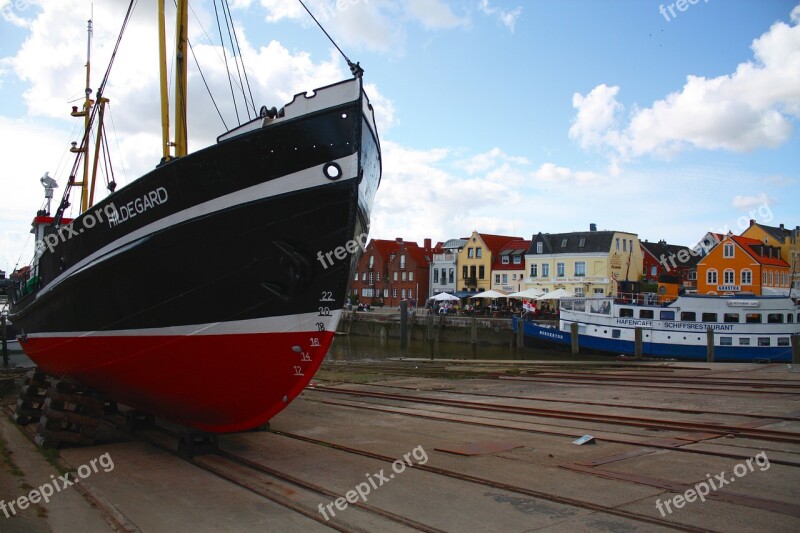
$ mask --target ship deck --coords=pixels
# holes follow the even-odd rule
[[[238,531],[252,529],[322,531],[593,531],[800,531],[800,505],[796,500],[800,470],[800,369],[788,365],[664,362],[584,362],[392,360],[380,362],[325,363],[309,389],[271,421],[271,431],[220,435],[220,453],[185,459],[177,455],[176,428],[159,421],[159,429],[125,433],[114,418],[106,419],[98,445],[61,449],[53,459],[65,469],[76,470],[106,453],[113,457],[114,469],[97,473],[8,519],[0,515],[0,530],[15,524],[30,531],[104,530],[135,531]],[[0,432],[22,476],[0,475],[0,499],[8,502],[58,475],[29,441],[32,428],[18,430],[6,416],[0,418]],[[692,502],[675,498],[722,474],[733,481]],[[582,435],[594,436],[594,444],[572,444]],[[3,399],[7,413],[15,398],[8,393]]]

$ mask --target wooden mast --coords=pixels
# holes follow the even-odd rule
[[[187,96],[186,92],[187,84],[187,51],[188,33],[187,29],[188,23],[188,0],[177,0],[176,30],[176,69],[175,92],[175,156],[180,157],[186,155],[188,151],[187,142]]]
[[[165,162],[171,159],[170,150],[170,139],[169,135],[170,131],[169,112],[168,87],[166,59],[166,42],[165,19],[165,0],[158,0],[159,47],[160,85],[161,114],[162,132],[162,161]]]

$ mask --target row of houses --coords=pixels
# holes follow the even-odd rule
[[[564,289],[578,296],[602,296],[638,290],[642,283],[656,283],[660,280],[672,281],[688,291],[711,294],[749,292],[760,295],[788,293],[790,286],[800,289],[800,225],[793,230],[763,225],[751,220],[750,225],[741,235],[708,233],[693,247],[667,244],[664,240],[656,242],[640,241],[636,233],[621,231],[598,231],[594,223],[585,231],[552,234],[539,232],[528,240],[521,237],[474,232],[469,237],[452,239],[433,245],[431,239],[425,239],[422,246],[399,238],[392,240],[373,239],[369,242],[356,270],[351,288],[352,296],[359,301],[394,306],[407,299],[419,302],[442,292],[464,296],[491,289],[510,293],[535,287],[547,291]]]

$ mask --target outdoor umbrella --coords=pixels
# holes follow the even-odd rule
[[[457,301],[460,299],[459,298],[451,294],[442,292],[431,298],[431,300],[438,301]]]

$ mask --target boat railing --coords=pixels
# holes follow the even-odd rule
[[[655,293],[619,293],[613,298],[616,304],[639,306],[660,306],[659,295]]]

